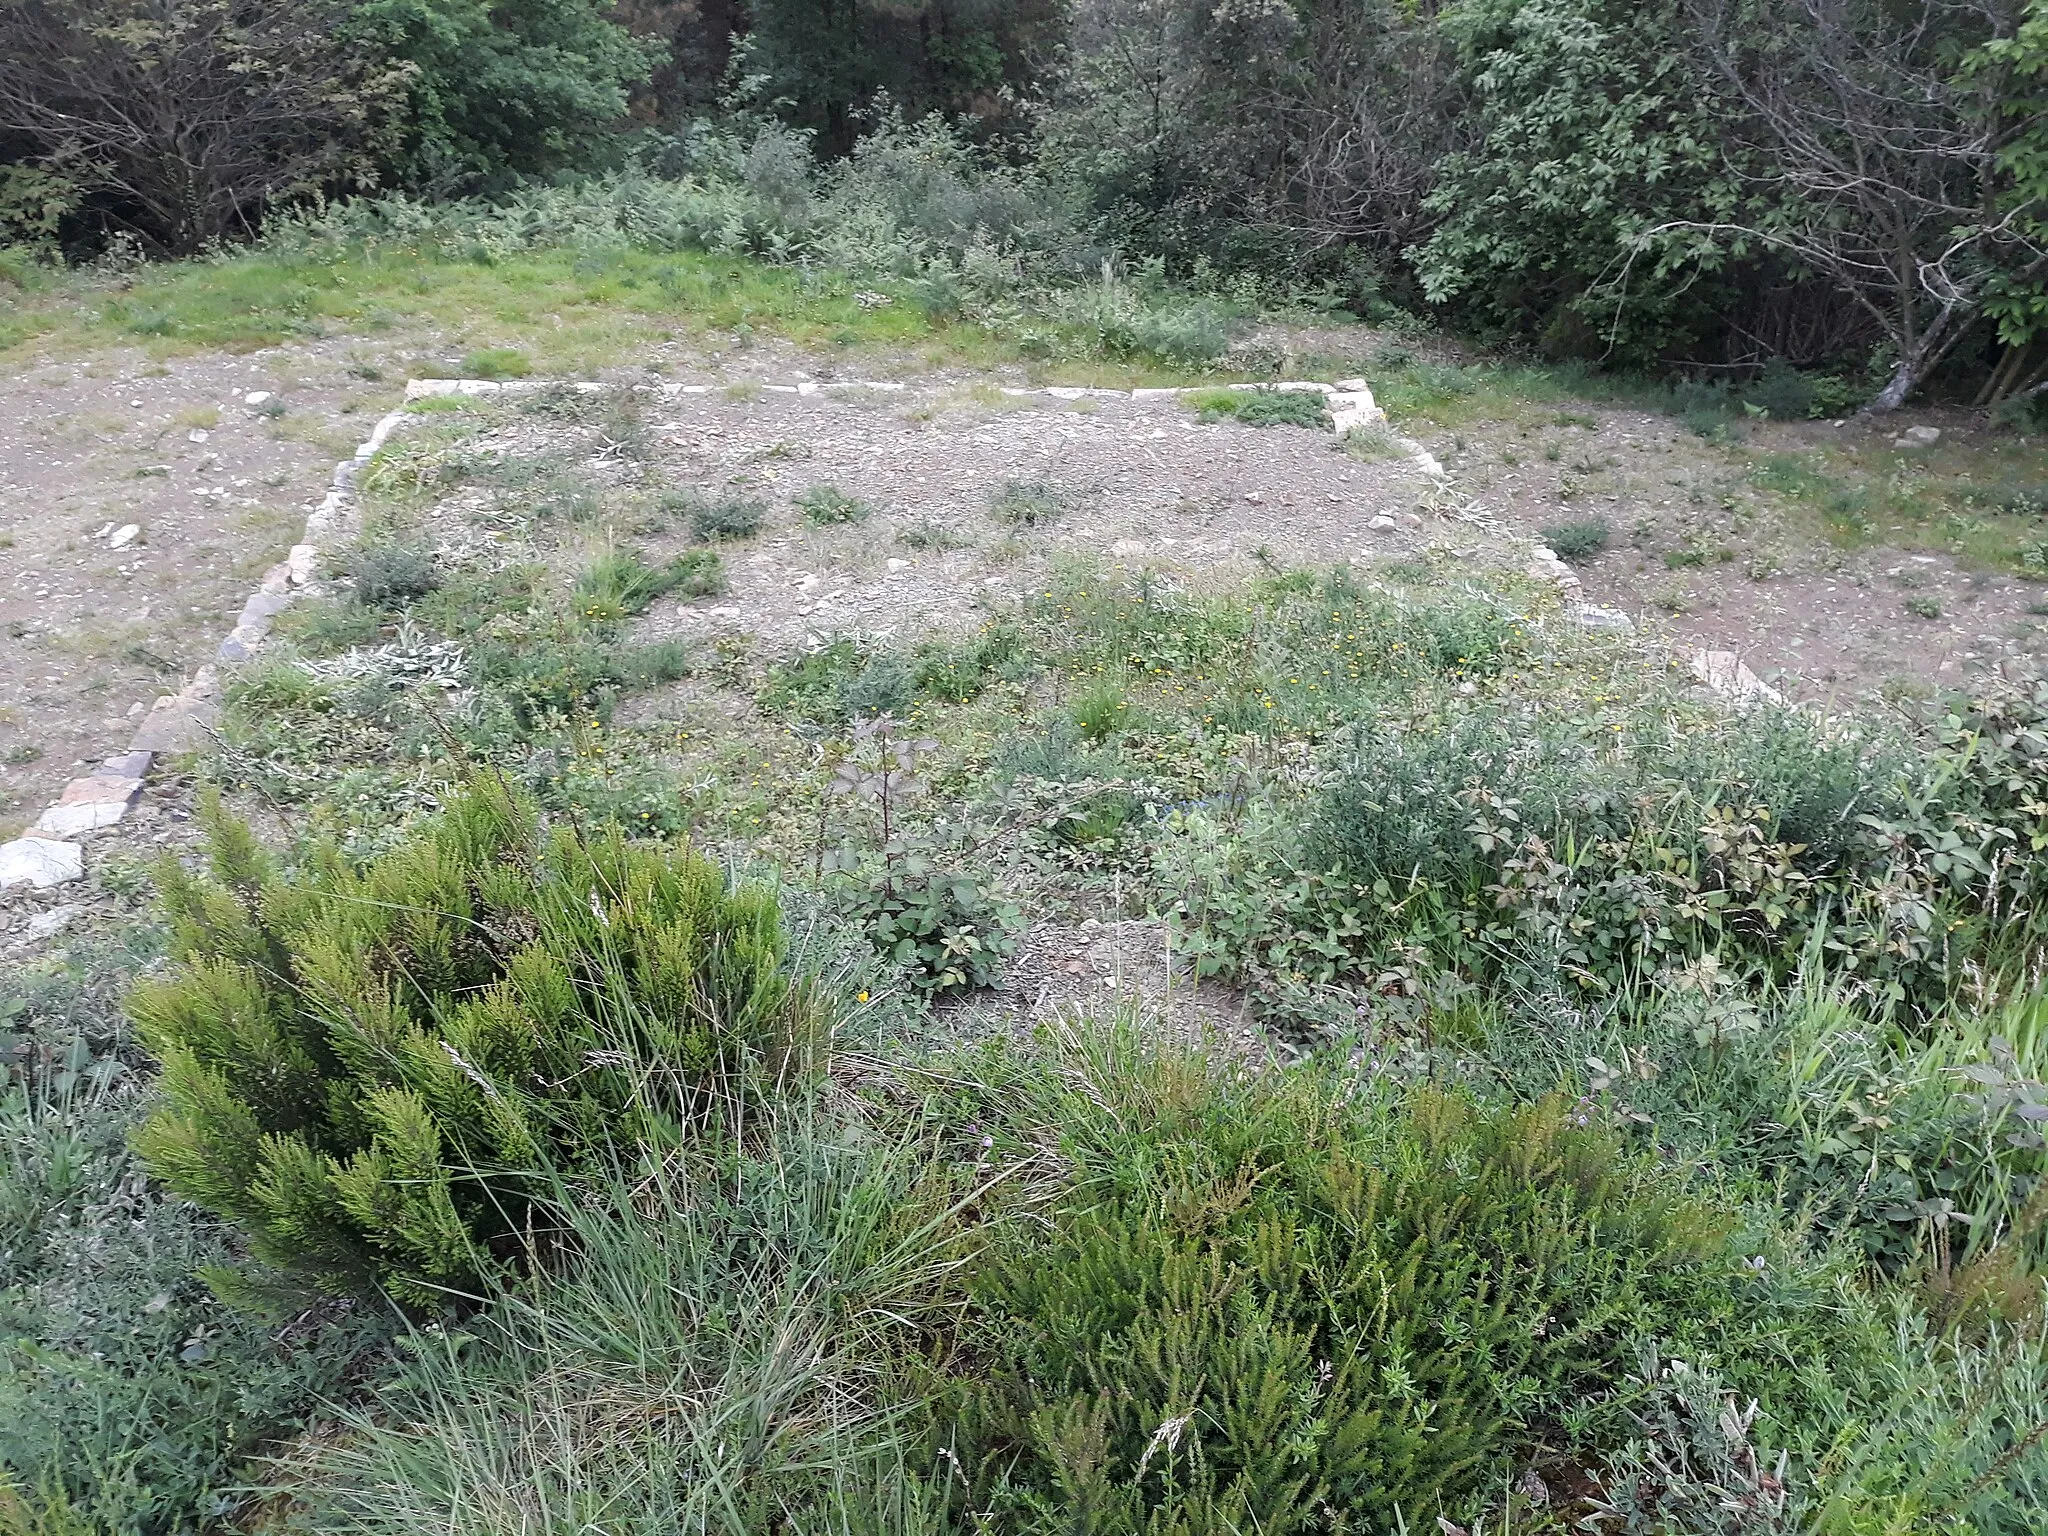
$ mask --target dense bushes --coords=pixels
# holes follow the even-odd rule
[[[1464,0],[1419,9],[1392,1],[1211,6],[1196,0],[1119,0],[1088,8],[772,3],[625,7],[634,37],[595,0],[325,0],[310,24],[289,7],[194,2],[168,22],[96,29],[77,5],[13,6],[0,37],[0,230],[82,251],[116,232],[180,252],[254,227],[284,206],[317,206],[328,236],[439,237],[469,255],[524,245],[608,242],[738,253],[906,279],[929,315],[997,321],[1029,350],[1084,332],[1099,351],[1199,365],[1223,354],[1227,309],[1277,297],[1388,321],[1424,300],[1488,337],[1575,358],[1754,376],[1767,366],[1817,370],[1887,410],[1946,369],[1992,404],[2038,387],[2045,215],[2037,92],[2048,52],[2038,1],[1774,6],[1743,0]],[[221,141],[199,178],[177,176],[179,133]],[[626,94],[646,79],[666,40],[677,50],[629,128]],[[480,188],[502,200],[443,208],[417,202]],[[327,198],[373,187],[399,195],[332,211]],[[117,110],[126,95],[160,103],[145,129]]]
[[[426,1336],[406,1374],[338,1438],[309,1446],[293,1465],[295,1493],[326,1529],[488,1531],[513,1506],[639,1533],[703,1526],[752,1533],[789,1521],[876,1532],[1394,1529],[1515,1517],[1573,1519],[1630,1508],[1648,1530],[1897,1529],[1950,1517],[2015,1536],[2039,1516],[2048,1466],[2025,1430],[2043,1412],[2037,1332],[1948,1341],[1858,1290],[1841,1262],[1805,1251],[1773,1208],[1745,1212],[1699,1190],[1685,1165],[1631,1150],[1597,1104],[1553,1097],[1510,1107],[1375,1069],[1244,1070],[1112,1029],[1071,1028],[1028,1055],[959,1053],[900,1072],[871,1061],[844,1123],[799,1103],[764,1113],[758,1146],[689,1148],[640,1187],[602,1178],[567,1216],[575,1260],[493,1300],[460,1339]],[[1750,1524],[1685,1524],[1734,1510]]]
[[[1048,1242],[996,1253],[974,1282],[987,1316],[987,1380],[967,1418],[981,1435],[982,1500],[1032,1531],[1056,1507],[1088,1529],[1313,1530],[1335,1509],[1368,1530],[1454,1508],[1539,1439],[1566,1456],[1624,1438],[1624,1400],[1587,1401],[1595,1383],[1610,1386],[1652,1336],[1692,1357],[1724,1347],[1714,1332],[1757,1305],[1742,1283],[1728,1218],[1690,1201],[1559,1098],[1496,1114],[1424,1088],[1403,1102],[1345,1101],[1311,1073],[1285,1082],[1228,1083],[1183,1060],[1140,1066],[1095,1060],[1089,1080],[1104,1109],[1062,1106],[1078,1179]]]
[[[1676,719],[1655,708],[1591,721],[1462,703],[1407,733],[1360,732],[1293,831],[1279,831],[1272,863],[1208,890],[1201,917],[1236,970],[1286,988],[1372,974],[1426,956],[1432,966],[1485,975],[1531,965],[1600,991],[1709,952],[1741,970],[1786,976],[1811,943],[1878,1003],[1933,1008],[1965,979],[1960,953],[2016,953],[2033,940],[2044,757],[2038,746],[2042,701],[2038,683],[1993,682],[1978,699],[1932,721],[1912,747],[1768,708],[1719,724]]]
[[[534,1242],[547,1173],[606,1158],[608,1148],[673,1143],[713,1107],[802,1066],[808,1018],[781,965],[783,941],[774,900],[759,889],[735,888],[703,857],[627,846],[620,835],[538,830],[532,812],[502,788],[474,786],[410,842],[358,870],[325,848],[287,878],[233,822],[215,817],[210,877],[164,871],[179,972],[139,987],[130,1008],[162,1063],[166,1107],[137,1137],[154,1171],[174,1188],[247,1229],[256,1256],[342,1290],[380,1283],[415,1306],[446,1305]]]

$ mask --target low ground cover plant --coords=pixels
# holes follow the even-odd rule
[[[1204,389],[1192,392],[1185,397],[1203,421],[1230,419],[1259,428],[1280,425],[1329,430],[1331,419],[1323,395],[1317,391]]]

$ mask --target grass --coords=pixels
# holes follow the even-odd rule
[[[2039,539],[2038,477],[2048,465],[2048,445],[2040,438],[2004,434],[1963,447],[1945,442],[1906,461],[1877,439],[1850,446],[1767,454],[1750,461],[1748,482],[1781,508],[1816,516],[1828,539],[1843,548],[1889,547],[1945,551],[1972,568],[2028,572],[2026,550]]]
[[[1182,398],[1204,422],[1231,419],[1248,426],[1265,427],[1280,425],[1327,430],[1331,421],[1325,399],[1319,392],[1266,389],[1234,390],[1213,389],[1195,391]]]
[[[1015,529],[1035,528],[1055,521],[1071,508],[1072,496],[1063,488],[1043,480],[1011,479],[1003,482],[989,497],[989,513],[997,522]]]
[[[353,248],[320,257],[245,250],[216,259],[149,266],[113,285],[90,275],[30,266],[0,305],[0,361],[13,361],[29,347],[42,354],[137,344],[157,359],[213,350],[239,352],[342,334],[399,342],[419,334],[483,360],[518,357],[533,374],[588,377],[613,367],[619,358],[681,337],[712,351],[740,371],[754,335],[778,335],[811,352],[870,357],[893,371],[905,361],[928,367],[1022,363],[1034,376],[1090,386],[1174,385],[1202,376],[1154,359],[1118,360],[1092,353],[1085,328],[1051,318],[1036,328],[1042,339],[1026,347],[969,322],[927,312],[911,284],[843,277],[690,251],[541,249],[481,259],[457,244],[426,242]],[[1055,365],[1044,358],[1043,335],[1060,338],[1065,357]],[[875,291],[893,302],[864,305],[855,296]]]

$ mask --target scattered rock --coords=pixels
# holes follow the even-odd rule
[[[1904,449],[1922,449],[1930,447],[1940,440],[1942,433],[1941,428],[1925,425],[1917,425],[1904,429],[1889,440],[1894,446]]]
[[[207,430],[196,427],[187,432],[187,440],[196,443],[204,443],[208,441],[210,435]]]
[[[114,531],[108,541],[109,548],[115,550],[121,549],[136,541],[142,532],[138,524],[131,523],[122,526]]]
[[[23,938],[30,941],[39,941],[53,937],[64,930],[86,910],[82,904],[67,903],[52,908],[29,919],[22,931]]]
[[[1578,604],[1572,611],[1572,620],[1584,629],[1600,631],[1633,632],[1635,625],[1630,615],[1625,612],[1589,604]]]
[[[1764,683],[1743,663],[1735,652],[1700,650],[1691,658],[1691,669],[1695,677],[1717,692],[1738,702],[1782,702],[1782,697],[1777,690]]]
[[[244,397],[244,403],[251,407],[259,407],[268,402],[272,397],[271,392],[259,390],[248,392]]]
[[[0,845],[0,889],[26,884],[45,889],[82,878],[84,871],[82,851],[77,844],[33,835],[28,835]]]
[[[1398,527],[1394,517],[1383,513],[1375,516],[1370,520],[1367,526],[1370,531],[1381,532],[1393,531]]]

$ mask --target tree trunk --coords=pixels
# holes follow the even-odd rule
[[[1911,392],[1931,373],[1965,331],[1974,309],[1957,302],[1945,308],[1905,347],[1890,379],[1858,413],[1858,417],[1870,417],[1889,413],[1899,408]]]

